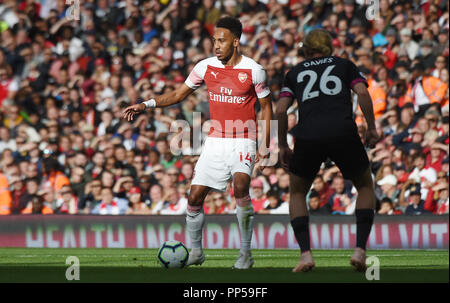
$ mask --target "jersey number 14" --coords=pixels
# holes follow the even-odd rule
[[[324,72],[320,78],[320,83],[319,87],[321,92],[327,95],[336,95],[340,93],[342,89],[342,83],[340,79],[336,76],[330,74],[330,73],[336,65],[331,65],[326,68]],[[315,98],[319,96],[319,90],[311,91],[318,77],[316,72],[312,70],[305,70],[298,74],[297,78],[297,82],[300,83],[304,81],[304,76],[309,76],[309,80],[304,89],[302,98],[302,102],[303,102],[309,99]],[[329,88],[328,85],[330,82],[335,84],[333,88]]]
[[[250,153],[247,153],[244,160],[242,152],[239,152],[240,156],[240,162],[243,162],[243,160],[250,161],[248,162],[252,163],[252,159],[250,155]]]

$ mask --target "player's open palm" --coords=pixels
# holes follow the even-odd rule
[[[126,107],[122,114],[122,117],[128,121],[132,121],[135,115],[145,111],[146,107],[145,104],[142,103],[138,104],[137,104]]]

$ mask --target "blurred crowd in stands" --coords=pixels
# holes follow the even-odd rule
[[[200,112],[202,123],[210,118],[207,92],[204,86],[180,104],[164,109],[156,109],[140,115],[131,124],[120,118],[124,107],[172,90],[181,85],[196,63],[214,54],[210,37],[219,18],[225,15],[239,17],[242,23],[241,52],[265,67],[275,110],[285,72],[304,59],[301,44],[302,38],[314,28],[324,28],[333,35],[334,55],[353,60],[367,78],[382,141],[368,153],[372,164],[377,200],[377,213],[388,215],[449,214],[449,68],[449,8],[446,0],[379,0],[379,12],[365,5],[363,0],[189,0],[0,0],[0,214],[185,214],[188,193],[199,151],[184,146],[180,155],[171,153],[170,140],[175,134],[169,131],[172,121],[185,120],[193,127],[193,112]],[[308,196],[310,214],[354,214],[356,193],[349,180],[344,180],[335,164],[328,160],[322,167]],[[250,192],[256,212],[262,214],[288,214],[289,176],[281,167],[276,166],[262,170],[255,169]],[[206,198],[204,207],[207,214],[226,214],[235,212],[233,190],[230,186],[225,193],[212,191]],[[355,118],[364,141],[365,122],[359,108],[355,104]],[[289,129],[297,123],[296,105],[289,109]],[[376,14],[367,20],[369,8]]]

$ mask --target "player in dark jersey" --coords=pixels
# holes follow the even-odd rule
[[[309,226],[309,218],[306,202],[306,196],[322,162],[329,158],[336,163],[345,178],[352,180],[358,192],[356,204],[357,240],[355,252],[350,261],[357,271],[364,271],[366,267],[366,244],[373,222],[375,203],[375,198],[368,157],[360,138],[353,117],[353,108],[351,100],[351,89],[357,94],[359,104],[367,121],[368,127],[365,142],[371,148],[378,141],[371,98],[368,92],[366,80],[351,61],[332,56],[332,39],[328,32],[321,29],[311,31],[305,38],[303,48],[307,59],[300,63],[287,73],[276,111],[279,127],[280,160],[284,168],[290,171],[290,217],[292,226],[301,251],[300,261],[294,272],[312,270],[315,265],[310,249]],[[287,110],[292,104],[294,97],[298,103],[299,123],[292,129],[295,141],[293,154],[287,143]]]

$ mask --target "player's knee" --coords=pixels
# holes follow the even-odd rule
[[[358,191],[366,189],[371,190],[373,190],[373,180],[370,171],[370,169],[367,169],[360,175],[352,179],[353,184]]]
[[[308,190],[302,190],[296,189],[298,190],[292,190],[291,188],[290,196],[295,197],[306,197],[308,193]]]
[[[246,184],[236,184],[235,182],[233,189],[234,189],[234,193],[235,197],[244,197],[248,195],[249,193],[249,186]]]
[[[188,205],[191,206],[201,206],[203,203],[203,197],[201,195],[195,194],[190,194],[188,198]]]
[[[311,187],[312,181],[311,179],[302,178],[294,177],[296,178],[291,178],[290,187],[290,191],[291,195],[302,195],[306,196],[309,191]]]
[[[291,194],[298,194],[305,195],[310,191],[311,187],[311,183],[307,182],[309,183],[300,183],[292,185],[291,186]]]

